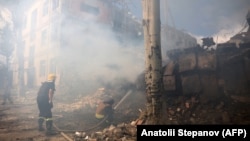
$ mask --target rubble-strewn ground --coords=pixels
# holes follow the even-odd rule
[[[3,141],[61,141],[70,140],[65,138],[68,137],[77,140],[91,140],[91,138],[95,139],[107,138],[104,136],[104,132],[114,132],[117,136],[119,131],[121,134],[120,128],[123,129],[122,133],[125,139],[125,134],[128,134],[128,138],[132,138],[132,140],[135,140],[136,129],[135,126],[131,126],[130,122],[135,120],[139,117],[140,111],[139,112],[140,107],[144,107],[145,102],[142,101],[144,96],[140,94],[132,98],[131,93],[120,105],[115,111],[115,118],[113,126],[96,126],[100,124],[100,121],[96,120],[94,115],[95,113],[95,107],[97,103],[99,98],[99,94],[94,94],[90,96],[80,97],[74,99],[69,100],[64,98],[59,95],[55,95],[54,100],[54,106],[53,111],[54,123],[56,127],[60,129],[64,133],[58,132],[54,135],[46,136],[44,132],[39,132],[37,127],[37,123],[38,111],[36,103],[36,91],[26,94],[26,98],[18,98],[14,95],[12,96],[14,100],[14,104],[0,105],[0,140]],[[85,138],[76,136],[76,131],[87,134],[83,137]],[[132,136],[129,134],[135,134]],[[128,132],[132,131],[132,133]]]
[[[78,141],[89,140],[87,141],[115,140],[132,141],[136,140],[136,127],[135,123],[139,117],[145,105],[145,98],[142,92],[135,92],[131,93],[115,111],[115,119],[113,125],[106,127],[98,126],[98,128],[93,128],[101,122],[94,118],[95,107],[98,99],[98,94],[94,94],[90,96],[79,97],[69,101],[59,95],[55,95],[53,113],[55,126],[62,131],[54,135],[46,136],[44,132],[39,132],[37,129],[37,120],[38,112],[36,102],[36,93],[34,92],[27,93],[26,98],[17,98],[14,100],[14,104],[1,105],[0,110],[0,141],[57,141],[74,140]],[[249,108],[250,104],[250,96],[228,95],[223,95],[223,96],[212,101],[203,101],[197,96],[187,97],[183,96],[173,97],[169,96],[163,97],[165,100],[164,118],[166,124],[250,124],[250,112]],[[78,137],[76,134],[78,131]],[[116,100],[118,103],[119,99]]]
[[[199,98],[199,96],[186,97],[182,96],[176,97],[168,97],[166,101],[167,105],[166,112],[166,123],[169,124],[225,124],[250,124],[250,113],[249,109],[250,103],[250,96],[238,96],[228,95],[224,95],[220,97],[216,97],[209,101],[204,101]]]

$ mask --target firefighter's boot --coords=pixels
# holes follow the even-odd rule
[[[53,130],[52,129],[53,125],[53,121],[51,120],[47,120],[46,123],[46,127],[47,131],[46,129],[46,135],[53,135],[57,133]]]
[[[37,129],[40,131],[44,131],[43,125],[44,119],[43,118],[39,118],[38,121],[39,128]]]

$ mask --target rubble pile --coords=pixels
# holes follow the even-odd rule
[[[248,109],[249,105],[250,107],[250,101],[246,102],[246,101],[243,102],[233,98],[225,96],[215,100],[211,101],[204,102],[200,101],[198,97],[194,96],[193,97],[187,98],[180,97],[176,99],[177,98],[168,98],[168,99],[165,104],[167,105],[166,107],[165,116],[166,114],[165,123],[168,124],[249,124],[250,122],[250,113]]]
[[[250,82],[249,71],[250,67],[249,62],[250,48],[249,43],[242,43],[238,44],[234,43],[226,43],[222,44],[218,44],[216,50],[207,50],[197,46],[192,48],[182,49],[176,49],[168,51],[167,54],[170,59],[166,66],[163,68],[164,72],[163,80],[164,86],[163,98],[165,108],[164,113],[164,123],[167,124],[249,124],[250,120],[250,113],[247,108],[250,104],[249,86]]]
[[[95,114],[96,106],[103,94],[102,89],[99,89],[93,94],[76,99],[71,103],[61,102],[58,98],[55,102],[54,117],[54,123],[60,130],[72,133],[73,132],[80,132],[79,136],[76,136],[76,134],[68,134],[73,138],[86,139],[84,138],[93,139],[101,139],[105,138],[113,140],[114,138],[121,139],[125,140],[125,139],[129,140],[131,137],[133,141],[136,134],[136,123],[137,119],[144,108],[145,100],[146,97],[142,94],[140,92],[134,91],[129,95],[121,102],[125,94],[114,90],[105,90],[110,93],[121,94],[114,96],[116,100],[114,107],[116,107],[114,114],[114,121],[112,125],[108,127],[102,125],[98,126],[101,122],[95,118]]]
[[[116,126],[112,125],[100,131],[95,132],[91,133],[81,132],[76,132],[74,136],[74,139],[77,141],[104,141],[102,140],[109,141],[113,141],[117,140],[126,141],[135,141],[136,139],[136,125],[133,125],[133,123],[129,124],[121,123]]]

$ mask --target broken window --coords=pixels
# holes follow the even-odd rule
[[[36,38],[36,31],[35,33],[37,18],[37,9],[36,9],[32,12],[31,19],[31,27],[30,34],[31,36],[30,37],[31,41],[34,40],[35,36]]]
[[[47,61],[44,60],[40,61],[40,74],[39,72],[40,76],[45,76],[46,70],[46,62]]]
[[[54,41],[58,40],[59,36],[59,28],[58,30],[59,26],[59,23],[54,23],[52,24],[51,33],[51,40]]]
[[[41,40],[41,44],[44,45],[46,44],[47,40],[47,29],[45,29],[42,31]]]
[[[96,7],[92,6],[85,3],[82,3],[80,8],[82,12],[83,11],[91,14],[98,15],[100,12],[98,7]]]
[[[52,10],[54,10],[59,7],[59,0],[52,0]]]
[[[55,75],[56,71],[56,60],[54,58],[50,60],[50,73],[54,73]]]
[[[34,65],[34,51],[35,47],[33,46],[31,46],[29,50],[29,65],[30,67]]]
[[[48,14],[49,6],[48,0],[46,0],[43,6],[43,16],[46,16]]]
[[[123,18],[124,17],[123,13],[122,13],[119,11],[115,9],[114,8],[115,11],[113,13],[113,29],[116,31],[121,31],[122,27],[122,22],[124,21]]]

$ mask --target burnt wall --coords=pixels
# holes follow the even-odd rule
[[[190,95],[197,94],[207,95],[209,96],[213,95],[215,96],[222,92],[222,91],[229,92],[236,94],[245,94],[249,93],[250,71],[250,45],[246,43],[244,44],[240,44],[239,48],[236,47],[236,44],[232,43],[226,43],[224,44],[219,44],[216,50],[209,51],[205,50],[198,46],[192,48],[184,49],[179,49],[168,51],[167,55],[170,59],[169,63],[165,66],[163,78],[164,82],[164,90],[166,94]]]

